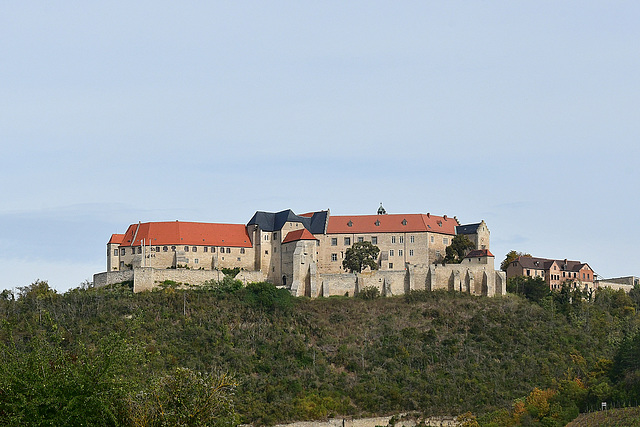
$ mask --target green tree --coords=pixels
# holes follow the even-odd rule
[[[524,296],[531,301],[538,302],[549,295],[550,293],[549,285],[539,276],[535,277],[519,276],[514,276],[516,277],[509,278],[507,282],[507,291],[511,293],[519,294]]]
[[[233,426],[238,425],[238,418],[234,409],[234,395],[237,384],[233,378],[226,374],[196,372],[186,368],[177,367],[172,372],[162,376],[154,381],[149,391],[130,396],[128,403],[129,416],[132,425],[165,426]]]
[[[3,361],[0,365],[0,424],[7,426],[68,426],[72,425],[105,426],[119,425],[120,416],[126,390],[131,388],[131,374],[128,370],[129,363],[135,362],[141,354],[139,347],[132,346],[118,334],[110,334],[100,339],[91,349],[79,343],[70,344],[56,324],[48,324],[50,332],[37,334],[25,342],[17,342],[9,330],[9,343],[0,343],[0,354]]]
[[[345,251],[345,257],[343,261],[343,265],[344,269],[353,272],[360,272],[368,266],[371,270],[375,270],[378,268],[377,259],[380,249],[370,242],[366,241],[364,242],[357,242]]]
[[[452,240],[451,245],[446,248],[446,254],[444,260],[445,264],[461,263],[467,251],[474,248],[474,244],[470,241],[466,235],[456,235]]]
[[[500,266],[501,270],[506,272],[507,269],[510,263],[522,256],[525,257],[531,257],[531,255],[527,253],[522,252],[518,252],[514,250],[510,250],[507,254],[505,258],[502,262]]]

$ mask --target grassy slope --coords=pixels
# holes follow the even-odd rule
[[[148,365],[132,367],[134,371],[149,377],[177,366],[183,366],[203,371],[217,369],[232,372],[240,382],[237,397],[237,408],[244,420],[266,424],[293,420],[316,419],[339,414],[357,416],[377,415],[416,410],[428,415],[455,414],[471,411],[477,414],[511,406],[513,399],[527,395],[535,387],[549,387],[555,379],[578,374],[601,358],[610,358],[627,324],[602,313],[569,323],[566,317],[516,297],[482,298],[459,294],[435,293],[410,302],[401,297],[365,301],[351,298],[295,299],[290,309],[273,310],[271,305],[251,302],[233,297],[223,298],[201,291],[112,295],[79,292],[67,294],[32,306],[4,306],[0,315],[14,325],[14,331],[27,331],[41,320],[43,311],[67,333],[68,339],[90,343],[111,330],[121,331],[145,345],[150,357]]]
[[[640,408],[636,407],[632,408],[614,409],[610,410],[579,415],[577,419],[567,425],[567,427],[635,427],[640,426]]]

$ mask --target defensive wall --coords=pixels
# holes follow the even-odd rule
[[[376,287],[381,295],[386,296],[400,295],[412,290],[443,290],[456,291],[485,296],[505,295],[506,291],[506,277],[504,272],[494,270],[491,264],[470,263],[454,264],[408,265],[405,270],[393,271],[378,270],[360,273],[322,274],[317,273],[315,263],[311,263],[304,271],[294,275],[295,279],[289,288],[293,296],[323,297],[348,295],[353,296],[365,288]],[[151,290],[167,280],[182,284],[196,286],[210,280],[223,280],[224,274],[218,270],[160,269],[149,267],[141,267],[130,270],[107,272],[94,275],[94,286],[99,287],[132,280],[134,293]],[[242,270],[235,278],[245,283],[258,282],[268,280],[263,272]]]
[[[412,427],[418,425],[433,427],[454,427],[462,424],[454,417],[446,417],[448,416],[423,418],[407,417],[402,414],[398,416],[393,416],[356,419],[351,419],[335,418],[324,421],[316,421],[298,422],[287,424],[279,424],[274,427],[370,427],[383,426]]]
[[[294,296],[326,297],[347,295],[353,296],[366,287],[376,287],[383,296],[401,295],[411,290],[426,290],[430,291],[439,289],[469,293],[474,295],[491,296],[506,294],[506,274],[501,271],[495,271],[492,264],[474,263],[473,262],[458,264],[407,265],[406,270],[394,271],[377,270],[372,272],[331,274],[316,274],[312,264],[303,276],[304,280],[294,281],[291,291]]]
[[[95,287],[101,287],[123,282],[128,281],[133,281],[133,292],[140,292],[153,289],[165,281],[171,281],[182,284],[188,285],[199,286],[210,280],[222,280],[225,274],[218,270],[200,270],[178,269],[158,269],[151,267],[140,267],[128,270],[98,273],[93,276],[93,282]],[[265,275],[259,271],[240,271],[235,278],[245,283],[265,281]]]
[[[628,276],[626,277],[614,278],[610,279],[598,280],[594,283],[596,287],[608,287],[614,290],[619,290],[621,289],[628,293],[636,284],[640,283],[640,278],[633,276]]]

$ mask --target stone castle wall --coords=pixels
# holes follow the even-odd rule
[[[93,280],[94,286],[101,287],[127,281],[133,281],[133,292],[140,292],[153,289],[165,281],[172,281],[180,284],[198,286],[209,280],[221,280],[225,277],[221,271],[215,270],[164,269],[158,269],[151,267],[141,267],[129,270],[106,272],[95,274]],[[253,282],[265,281],[265,277],[263,273],[259,271],[240,271],[236,278],[245,284]]]

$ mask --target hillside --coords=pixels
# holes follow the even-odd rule
[[[572,381],[584,390],[573,408],[596,403],[602,396],[591,390],[615,390],[606,376],[623,337],[634,335],[640,322],[629,297],[620,302],[610,295],[593,302],[566,305],[550,300],[540,306],[517,296],[485,298],[447,292],[414,292],[402,297],[363,299],[356,298],[298,299],[265,284],[242,289],[230,283],[205,289],[179,290],[172,288],[133,295],[126,286],[110,290],[78,289],[60,295],[41,285],[24,290],[16,301],[7,296],[0,304],[0,318],[3,322],[2,339],[16,355],[34,352],[34,336],[41,337],[46,346],[78,355],[84,351],[99,358],[105,337],[116,335],[119,341],[139,350],[134,356],[124,356],[114,376],[125,376],[128,388],[119,386],[124,394],[146,387],[151,380],[183,367],[195,372],[226,372],[237,380],[234,398],[239,421],[268,424],[299,420],[321,419],[335,415],[356,416],[384,415],[414,410],[425,415],[456,415],[469,411],[490,424],[513,409],[515,400],[529,396],[536,388],[562,390],[563,381]]]
[[[637,427],[640,423],[640,408],[636,407],[630,408],[615,409],[604,411],[582,414],[566,426],[568,427]]]

